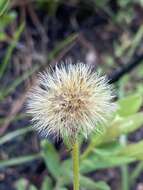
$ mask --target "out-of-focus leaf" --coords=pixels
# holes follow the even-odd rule
[[[27,185],[27,180],[23,179],[19,179],[16,183],[15,185],[17,190],[25,190],[25,189]]]
[[[136,130],[142,126],[143,124],[143,112],[140,112],[133,115],[129,116],[125,118],[116,117],[109,125],[109,129],[108,127],[105,132],[99,136],[93,134],[92,141],[94,141],[96,146],[97,145],[107,142],[111,141],[116,138],[123,134],[128,134]]]
[[[99,145],[104,144],[108,142],[110,142],[114,140],[118,137],[123,134],[128,134],[136,130],[142,126],[143,124],[143,112],[139,112],[131,116],[129,116],[125,118],[117,117],[110,123],[109,124],[109,128],[105,128],[107,129],[100,135],[94,134],[91,136],[91,141],[89,145],[85,151],[81,156],[81,159],[85,159],[94,149],[94,147],[98,147]]]
[[[1,16],[5,13],[9,6],[10,0],[1,0],[0,3],[0,16]]]
[[[95,153],[94,155],[87,157],[89,158],[81,161],[80,169],[81,173],[88,173],[94,171],[98,169],[102,169],[114,167],[120,166],[122,164],[130,163],[136,160],[136,159],[132,157],[122,156],[109,156],[103,157],[95,156]]]
[[[15,33],[13,39],[14,37],[13,41],[9,46],[5,56],[1,64],[0,69],[0,79],[2,77],[8,64],[11,57],[13,51],[16,46],[17,43],[23,30],[25,26],[25,25],[23,22],[19,27]]]
[[[80,175],[80,180],[81,188],[84,188],[86,190],[96,190],[94,189],[103,190],[110,190],[110,187],[103,181],[94,182],[94,181],[87,177],[81,176]]]
[[[45,180],[43,181],[41,190],[52,190],[53,189],[52,184],[52,183],[51,179],[47,176],[43,179]]]
[[[30,185],[29,188],[29,190],[37,190],[37,189],[34,185]],[[25,190],[26,190],[26,189],[25,188]]]
[[[31,131],[33,131],[32,127],[27,127],[20,129],[16,130],[13,132],[11,132],[7,134],[4,136],[0,137],[0,145],[1,145],[11,140],[16,137],[21,136],[19,135],[23,135]]]
[[[142,102],[142,100],[143,100],[141,95],[139,94],[134,94],[136,95],[131,95],[122,99],[118,101],[119,109],[117,110],[117,114],[122,117],[125,117],[133,114],[137,112],[141,106]]]
[[[81,160],[81,172],[86,173],[94,171],[94,170],[107,168],[119,166],[123,164],[130,163],[139,160],[143,160],[143,141],[139,141],[141,142],[130,144],[125,146],[121,146],[117,147],[117,150],[114,150],[112,146],[112,142],[108,148],[107,144],[103,145],[99,148],[97,148],[92,151],[93,153],[92,155],[88,156],[88,158]],[[113,152],[111,151],[112,149],[113,151]]]
[[[143,145],[143,141],[140,141],[140,142],[129,144],[125,146],[120,145],[121,144],[116,143],[117,145],[114,147],[113,145],[114,143],[109,143],[109,146],[106,142],[106,144],[101,146],[100,148],[96,148],[94,151],[97,156],[105,157],[116,156],[122,156],[133,157],[137,159],[143,159],[143,147],[142,149]]]
[[[103,190],[110,190],[109,186],[104,182],[101,181],[95,182],[88,178],[82,175],[80,175],[80,183],[81,189],[84,188],[86,190],[96,190],[94,189]],[[63,173],[64,175],[63,177],[63,181],[64,185],[68,185],[68,184],[72,183],[73,179],[72,168],[72,163],[71,159],[69,159],[62,162]],[[85,173],[89,173],[87,172],[89,171],[85,172]],[[95,168],[95,164],[94,167],[92,168]],[[93,169],[90,170],[92,171],[95,169],[91,170]],[[84,168],[85,170],[87,169],[85,168]],[[82,173],[82,168],[81,171]]]
[[[140,175],[143,170],[143,161],[139,162],[132,172],[130,176],[130,182],[132,185],[135,184],[135,183],[137,179]]]
[[[50,172],[56,179],[59,178],[62,172],[62,170],[60,166],[61,166],[60,163],[59,155],[55,148],[54,148],[53,144],[52,144],[47,140],[43,140],[41,144],[43,152],[43,157],[47,167]]]
[[[133,157],[140,160],[143,160],[143,141],[139,141],[141,142],[134,143],[126,146],[122,149],[118,155],[120,156],[124,156]]]
[[[2,16],[1,17],[0,27],[0,31],[3,31],[4,33],[4,29],[11,23],[12,23],[12,20],[13,22],[17,15],[16,14],[16,13],[11,11],[11,12],[6,14]]]
[[[118,142],[120,141],[112,141],[114,142],[106,143],[100,146],[100,148],[95,147],[97,148],[92,152],[96,152],[94,153],[100,156],[105,156],[103,157],[107,156],[109,156],[113,155],[111,156],[115,155],[116,156],[119,151],[120,153],[120,150],[124,147]]]
[[[0,32],[0,41],[2,41],[6,40],[7,36],[4,32]]]
[[[23,156],[19,157],[6,160],[0,160],[0,168],[7,167],[15,166],[18,165],[23,164],[27,162],[33,161],[33,160],[41,158],[41,155],[39,154],[34,154],[36,155],[31,155]]]
[[[26,190],[28,186],[28,188],[30,190],[37,190],[37,188],[33,185],[29,185],[27,180],[25,179],[20,179],[16,182],[16,186],[15,184],[17,190]]]

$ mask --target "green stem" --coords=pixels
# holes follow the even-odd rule
[[[129,180],[128,166],[127,165],[123,165],[122,167],[121,165],[121,169],[122,177],[121,175],[122,179],[122,190],[129,190],[130,189]]]
[[[77,141],[76,141],[73,146],[72,151],[73,165],[73,190],[79,190],[79,146]]]
[[[129,178],[128,166],[129,165],[125,164],[121,166],[121,171],[122,185],[121,183],[122,187],[122,190],[129,190],[130,189]],[[120,138],[120,142],[124,147],[126,145],[127,141],[127,136],[126,135],[122,135]]]
[[[142,172],[143,168],[143,162],[140,162],[136,167],[132,173],[130,177],[130,181],[131,185],[133,185],[140,174]]]

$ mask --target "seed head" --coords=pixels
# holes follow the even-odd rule
[[[54,71],[51,73],[48,71],[40,74],[39,77],[38,83],[29,94],[28,107],[28,111],[33,117],[32,121],[36,129],[40,132],[47,136],[50,134],[57,136],[55,137],[70,138],[74,138],[81,134],[86,136],[92,132],[97,130],[95,125],[105,123],[111,114],[115,109],[115,104],[111,102],[113,98],[112,89],[108,82],[105,76],[101,76],[93,71],[90,67],[82,63],[77,63],[76,65],[68,64],[66,66],[62,65],[60,67],[56,66]]]

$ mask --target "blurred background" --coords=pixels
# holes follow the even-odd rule
[[[121,99],[128,96],[127,104],[123,106],[123,112],[130,111],[133,105],[134,112],[124,115],[128,116],[142,109],[143,81],[143,0],[39,0],[0,0],[0,190],[72,190],[71,182],[64,185],[58,185],[62,182],[57,178],[55,170],[58,170],[57,158],[60,163],[69,158],[70,152],[66,151],[62,142],[54,142],[50,139],[47,145],[44,140],[34,132],[30,125],[30,117],[25,114],[25,105],[27,93],[35,81],[36,74],[48,67],[53,67],[56,63],[70,59],[74,62],[80,61],[90,65],[98,71],[105,74],[109,77],[110,83],[113,83],[116,90],[117,99]],[[87,178],[83,178],[87,183],[80,189],[89,190],[143,190],[143,167],[142,156],[135,158],[131,154],[132,160],[125,161],[125,158],[117,161],[118,156],[104,167],[104,163],[95,168],[97,162],[93,163],[93,167],[88,167],[87,172],[82,168]],[[143,120],[142,122],[143,114],[136,121],[142,120],[127,137],[122,134],[118,134],[118,142],[124,146],[130,142],[135,143],[141,141],[143,137]],[[113,151],[108,146],[109,152],[97,151],[98,156],[106,158],[108,154],[111,158],[114,151],[115,154],[115,146]],[[126,152],[135,152],[136,147],[129,149],[127,147]],[[81,151],[89,144],[85,141],[82,146]],[[141,155],[143,155],[143,144],[140,144],[140,149]],[[132,164],[120,166],[127,163]],[[95,180],[100,182],[94,184]],[[131,121],[127,119],[127,124]],[[130,180],[130,173],[132,175]]]

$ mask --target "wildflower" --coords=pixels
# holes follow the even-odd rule
[[[57,136],[55,137],[70,138],[74,138],[78,135],[82,134],[86,137],[88,135],[93,131],[97,131],[96,125],[99,124],[105,123],[111,114],[115,109],[115,105],[112,101],[113,97],[112,89],[107,80],[105,76],[101,76],[92,70],[89,66],[82,63],[77,63],[76,65],[68,64],[66,66],[62,65],[60,67],[56,66],[54,71],[51,74],[48,70],[40,74],[39,77],[38,83],[30,93],[29,96],[28,107],[28,111],[33,117],[32,121],[35,128],[46,136],[50,134]]]

